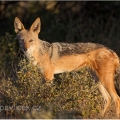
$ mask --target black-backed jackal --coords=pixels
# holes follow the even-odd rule
[[[28,60],[33,60],[33,65],[38,65],[46,81],[52,81],[54,77],[54,74],[65,72],[68,72],[78,70],[83,66],[87,66],[93,69],[96,73],[99,79],[99,89],[103,96],[106,102],[104,108],[101,113],[103,117],[105,115],[104,114],[110,105],[111,101],[112,98],[115,103],[116,107],[116,113],[117,117],[119,117],[120,111],[120,99],[116,92],[114,85],[114,79],[115,73],[117,69],[119,66],[119,59],[115,52],[102,45],[93,43],[74,43],[70,44],[66,43],[61,43],[57,42],[51,44],[38,38],[38,35],[40,31],[41,25],[40,18],[37,18],[28,30],[25,29],[24,26],[20,20],[16,17],[14,22],[15,32],[17,33],[17,37],[19,41],[21,47],[26,56],[30,59]]]

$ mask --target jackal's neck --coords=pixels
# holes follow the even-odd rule
[[[44,55],[46,53],[50,54],[49,53],[49,52],[51,45],[50,43],[42,40],[39,40],[39,46],[38,44],[39,48],[39,53],[40,55]]]

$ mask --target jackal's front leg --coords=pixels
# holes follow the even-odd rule
[[[44,73],[44,77],[46,82],[48,83],[52,83],[52,82],[54,78],[54,73],[52,69],[47,69],[49,70],[45,70]]]

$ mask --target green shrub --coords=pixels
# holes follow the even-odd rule
[[[11,72],[12,61],[14,61],[14,63],[16,62],[17,64],[18,60],[19,59],[15,59],[19,56],[17,56],[18,54],[18,43],[16,37],[8,33],[7,32],[5,36],[0,36],[0,77],[4,76],[2,75],[5,74],[5,76],[9,76],[9,75]]]
[[[97,86],[90,75],[88,70],[86,69],[88,68],[84,68],[77,72],[65,73],[58,75],[56,75],[56,78],[52,84],[48,86],[47,84],[43,83],[42,76],[38,67],[36,67],[28,63],[26,59],[22,59],[18,65],[20,70],[16,71],[17,75],[17,79],[11,78],[7,80],[2,79],[2,83],[0,87],[1,94],[3,97],[1,104],[5,106],[25,106],[30,108],[30,109],[18,111],[16,113],[16,109],[13,110],[12,113],[13,114],[17,113],[22,115],[24,119],[26,116],[31,116],[32,114],[32,119],[34,114],[32,107],[33,109],[35,105],[39,110],[35,112],[37,113],[36,114],[40,113],[40,116],[44,110],[45,113],[46,109],[51,112],[48,114],[53,118],[94,118],[99,112],[99,111],[101,104],[101,96],[97,88]]]

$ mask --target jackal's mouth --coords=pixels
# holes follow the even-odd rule
[[[33,60],[34,60],[33,54],[34,48],[32,45],[29,49],[28,48],[26,52],[25,50],[25,54],[28,59]]]
[[[37,62],[31,52],[32,51],[28,49],[25,53],[25,55],[32,64],[33,62],[33,65],[37,65]]]
[[[31,53],[29,52],[29,48],[25,53],[25,56],[30,59],[33,57]]]

